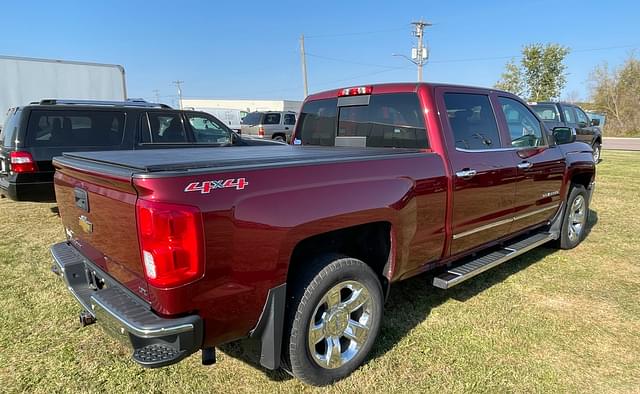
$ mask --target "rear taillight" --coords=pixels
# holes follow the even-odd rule
[[[258,129],[258,135],[262,137],[264,137],[265,134],[264,127],[260,126]]]
[[[137,222],[142,262],[147,280],[150,285],[160,288],[177,287],[195,281],[204,275],[203,225],[200,210],[195,207],[142,200],[138,200],[136,204],[137,212]]]
[[[37,168],[36,164],[31,154],[26,152],[13,151],[15,152],[10,152],[9,159],[10,157],[10,171],[16,173],[21,173],[36,172]]]

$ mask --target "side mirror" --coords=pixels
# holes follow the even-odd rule
[[[553,136],[555,141],[558,145],[571,143],[575,141],[576,137],[575,130],[571,128],[565,127],[555,127],[553,130]]]
[[[599,126],[600,124],[600,119],[594,118],[595,119],[591,119],[591,126]]]

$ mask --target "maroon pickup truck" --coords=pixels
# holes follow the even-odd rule
[[[490,89],[420,83],[400,83],[332,90],[307,97],[302,108],[291,146],[215,148],[215,152],[201,149],[69,153],[55,159],[55,188],[59,209],[68,240],[52,246],[53,270],[63,277],[68,289],[82,305],[81,322],[86,325],[96,321],[131,347],[133,360],[147,368],[170,365],[201,349],[203,364],[215,362],[215,346],[247,337],[259,341],[260,363],[269,369],[283,368],[308,384],[325,385],[347,376],[365,360],[379,332],[385,299],[392,283],[431,270],[435,287],[447,289],[550,240],[563,249],[573,248],[584,238],[590,199],[594,186],[595,166],[589,145],[575,141],[568,127],[548,131],[538,117],[515,95]]]

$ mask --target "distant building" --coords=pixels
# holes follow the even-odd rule
[[[229,100],[207,99],[182,99],[182,106],[185,108],[210,108],[233,109],[249,112],[260,111],[293,111],[298,113],[302,104],[302,101],[285,100]]]

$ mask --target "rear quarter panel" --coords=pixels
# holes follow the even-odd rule
[[[441,159],[436,153],[424,153],[394,156],[390,159],[289,167],[162,178],[136,178],[134,182],[141,198],[188,204],[199,207],[203,211],[206,243],[206,271],[204,279],[171,293],[150,287],[150,296],[154,304],[177,308],[173,303],[192,304],[205,319],[208,346],[245,336],[257,323],[269,289],[286,282],[290,258],[296,245],[308,237],[329,231],[372,222],[385,221],[391,223],[396,252],[394,278],[440,257],[444,246],[447,181]],[[208,194],[183,191],[190,182],[245,178],[249,184],[241,191],[234,188],[214,189]]]

